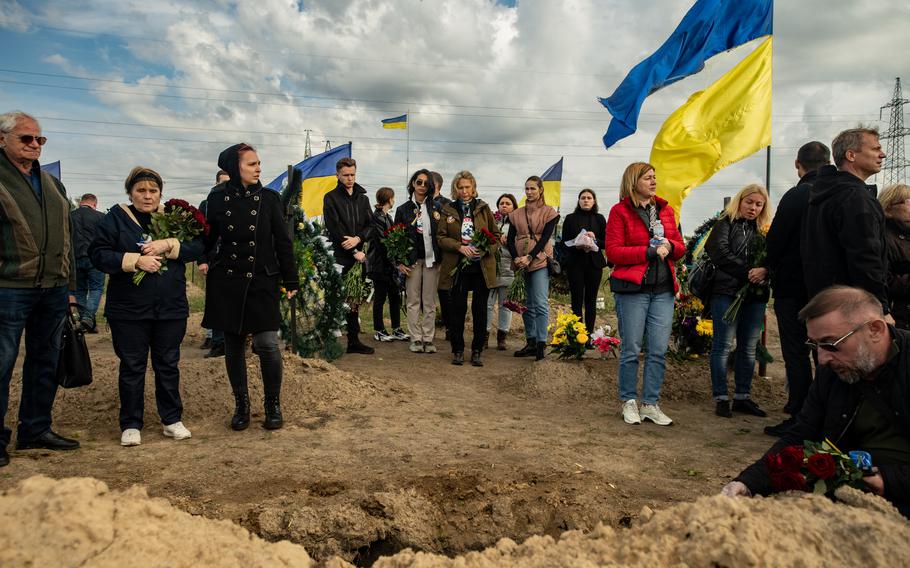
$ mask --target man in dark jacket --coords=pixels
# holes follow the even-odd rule
[[[775,313],[777,319],[782,353],[785,364],[789,397],[784,410],[792,416],[778,425],[765,427],[765,433],[779,438],[793,422],[802,405],[812,379],[812,369],[809,357],[809,350],[805,343],[807,339],[805,325],[798,317],[799,310],[807,303],[808,297],[802,273],[803,263],[799,245],[803,217],[809,204],[809,195],[819,168],[830,163],[830,150],[822,142],[814,141],[802,146],[798,151],[795,166],[800,179],[797,185],[786,192],[780,200],[773,222],[767,236],[767,265],[770,271]]]
[[[336,163],[337,187],[324,195],[323,214],[326,231],[331,242],[336,263],[343,267],[342,274],[346,274],[355,264],[366,262],[366,256],[362,249],[369,238],[371,223],[371,209],[369,199],[364,188],[356,183],[356,161],[352,158],[343,158]],[[346,316],[348,342],[347,353],[372,354],[374,349],[363,344],[359,338],[360,327],[359,323],[358,308],[354,308]]]
[[[202,345],[202,349],[210,349],[204,356],[206,358],[215,358],[225,356],[224,345],[224,332],[221,330],[209,329],[205,328],[205,339]],[[209,191],[220,194],[224,186],[230,179],[230,175],[223,170],[219,170],[216,175],[216,185]],[[215,249],[207,255],[201,257],[197,263],[199,270],[203,275],[207,275],[210,264],[210,260],[215,254]],[[203,214],[207,216],[208,206],[208,199],[204,199],[199,205],[199,209]]]
[[[895,323],[890,315],[887,291],[887,260],[884,240],[885,226],[883,210],[874,195],[876,186],[866,186],[865,180],[880,171],[884,155],[875,129],[857,128],[841,132],[831,144],[835,166],[823,166],[819,171],[809,195],[809,203],[803,223],[800,249],[803,262],[803,274],[809,299],[830,285],[840,284],[862,288],[877,297],[882,304],[888,323]]]
[[[52,420],[51,413],[57,388],[57,365],[59,358],[62,322],[67,310],[68,290],[75,288],[75,275],[69,216],[69,203],[62,184],[48,173],[41,171],[38,159],[46,140],[36,119],[25,113],[15,111],[0,115],[0,236],[0,319],[0,468],[10,462],[6,448],[11,438],[11,429],[3,424],[8,406],[10,382],[19,351],[20,341],[24,331],[26,352],[23,373],[16,448],[20,450],[36,448],[56,450],[71,450],[79,447],[78,441],[62,437],[51,430]]]
[[[88,248],[94,238],[97,227],[105,215],[97,210],[97,197],[93,194],[87,193],[82,196],[78,207],[70,213],[73,231],[73,246],[76,262],[76,288],[75,293],[76,301],[81,305],[80,312],[80,324],[89,333],[97,333],[95,316],[99,305],[104,285],[104,273],[93,266],[88,255]]]
[[[806,323],[810,343],[818,352],[820,367],[796,422],[767,453],[776,453],[789,445],[801,445],[806,440],[820,442],[827,439],[842,451],[863,450],[872,455],[873,475],[862,478],[871,491],[889,500],[906,516],[910,516],[910,333],[886,324],[879,299],[865,290],[843,286],[834,286],[819,293],[801,310],[800,316]],[[776,489],[766,469],[763,458],[747,468],[723,489],[723,493],[731,496],[768,495]]]

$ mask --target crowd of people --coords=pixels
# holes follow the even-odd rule
[[[209,231],[187,240],[146,238],[155,213],[161,211],[165,179],[151,168],[135,167],[123,184],[129,202],[99,214],[95,195],[85,194],[73,212],[60,181],[40,169],[38,159],[45,141],[36,118],[18,111],[0,115],[0,234],[7,236],[0,245],[0,414],[5,418],[11,377],[23,332],[26,346],[16,448],[68,450],[80,445],[50,429],[62,322],[70,303],[77,303],[83,330],[93,332],[105,274],[109,275],[104,311],[119,364],[121,445],[141,444],[146,366],[151,355],[157,408],[164,435],[179,440],[192,436],[181,420],[179,360],[189,312],[185,289],[185,264],[196,263],[207,278],[203,326],[212,331],[212,344],[224,352],[225,372],[236,404],[230,427],[242,431],[251,425],[245,348],[249,337],[263,373],[265,429],[281,428],[282,358],[278,332],[280,294],[292,298],[300,287],[293,245],[279,195],[262,187],[260,158],[252,146],[237,143],[219,154],[219,173],[203,207]],[[714,327],[710,359],[710,380],[716,416],[767,415],[750,396],[758,340],[769,299],[773,296],[789,390],[786,422],[765,429],[782,444],[823,439],[870,452],[878,467],[865,480],[870,489],[904,508],[910,503],[910,282],[910,185],[889,186],[880,196],[865,181],[880,170],[884,157],[876,130],[858,127],[838,134],[831,148],[813,141],[800,148],[795,164],[800,181],[781,198],[778,215],[772,216],[768,189],[749,183],[734,196],[714,224],[703,250],[716,269],[705,298]],[[527,311],[523,312],[525,343],[514,356],[544,359],[548,343],[550,279],[560,215],[546,200],[543,181],[535,175],[525,180],[523,205],[510,193],[499,196],[493,209],[479,197],[477,179],[469,170],[456,173],[446,198],[441,174],[421,168],[407,181],[406,201],[395,207],[395,190],[380,187],[372,207],[366,189],[357,183],[357,161],[347,157],[336,163],[337,186],[324,196],[324,230],[343,274],[362,262],[375,288],[372,313],[375,344],[408,340],[414,354],[434,354],[438,309],[454,365],[464,365],[469,301],[471,316],[469,364],[481,367],[495,327],[497,349],[505,350],[513,313],[502,307],[513,279],[524,278]],[[674,423],[658,406],[680,280],[675,265],[687,252],[673,208],[656,194],[658,172],[649,163],[630,163],[620,181],[619,198],[604,219],[594,190],[584,188],[562,226],[561,241],[571,244],[562,259],[570,286],[572,308],[590,334],[596,323],[596,300],[607,265],[621,340],[618,391],[622,419],[632,426],[647,420],[663,427]],[[729,495],[766,494],[771,487],[759,460],[723,489]],[[396,223],[405,226],[411,252],[405,263],[390,261],[381,238]],[[358,309],[346,314],[347,353],[370,355],[376,350],[362,341]],[[8,464],[11,429],[4,426],[0,439],[0,466]],[[728,388],[728,359],[736,339],[732,402]],[[406,308],[406,330],[401,326],[401,302]],[[386,329],[384,305],[388,304],[391,325]],[[136,280],[138,271],[156,276]]]

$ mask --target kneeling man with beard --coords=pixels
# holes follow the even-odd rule
[[[865,290],[843,286],[833,286],[818,293],[800,312],[800,318],[806,322],[809,347],[818,352],[819,368],[804,405],[795,422],[767,453],[775,453],[790,445],[801,445],[806,440],[822,442],[826,437],[842,451],[861,450],[871,453],[875,474],[863,479],[872,492],[889,500],[906,516],[910,517],[910,332],[898,329],[885,322],[880,300]],[[763,459],[751,465],[723,489],[723,494],[731,496],[769,495],[773,490]]]

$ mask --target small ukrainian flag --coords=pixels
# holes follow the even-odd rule
[[[381,121],[384,129],[407,129],[407,114],[405,114],[400,116],[392,118],[384,119]]]

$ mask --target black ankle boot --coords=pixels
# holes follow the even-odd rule
[[[463,365],[463,359],[464,361],[463,352],[454,352],[453,355],[452,364],[455,365],[459,366]]]
[[[263,424],[264,428],[271,430],[281,428],[283,425],[283,418],[280,406],[280,401],[278,396],[267,396],[264,400],[265,419]]]
[[[470,361],[473,366],[482,367],[483,365],[481,358],[481,351],[474,350],[476,351],[472,351],[471,357]]]
[[[533,341],[527,341],[526,345],[521,349],[513,353],[515,357],[525,357],[534,356],[536,353],[536,343]]]
[[[247,429],[250,423],[250,399],[248,393],[239,394],[235,393],[235,411],[231,421],[231,428],[236,431],[241,431]]]
[[[537,361],[541,360],[545,358],[546,342],[537,342],[536,347],[535,358]]]

